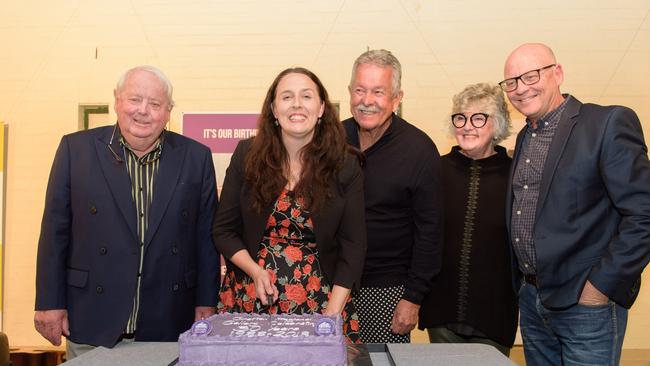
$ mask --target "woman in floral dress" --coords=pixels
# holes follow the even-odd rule
[[[228,167],[221,195],[220,205],[213,227],[213,237],[216,246],[227,259],[228,269],[220,290],[218,312],[286,313],[291,314],[318,313],[342,316],[344,333],[349,343],[360,343],[358,319],[350,291],[358,285],[366,249],[364,211],[361,169],[358,155],[346,144],[345,135],[334,108],[320,80],[311,71],[301,68],[291,68],[280,73],[269,88],[259,120],[257,136],[239,143]]]

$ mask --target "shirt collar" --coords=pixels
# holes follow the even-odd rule
[[[154,162],[160,159],[164,142],[165,134],[165,130],[163,130],[158,138],[155,143],[155,146],[152,150],[140,157],[138,157],[136,153],[123,136],[120,131],[119,126],[116,132],[118,136],[118,140],[123,147],[125,151],[129,153],[141,164],[149,164]]]
[[[566,108],[567,103],[571,96],[568,94],[563,94],[564,100],[558,107],[551,111],[541,118],[539,120],[537,124],[537,131],[546,127],[547,129],[550,125],[554,125],[558,123],[562,114]],[[527,117],[526,122],[527,126],[532,129],[532,126],[530,121]]]

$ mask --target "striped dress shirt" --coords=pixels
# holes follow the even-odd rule
[[[160,158],[162,151],[164,132],[162,133],[154,149],[139,158],[134,151],[128,144],[121,135],[120,142],[123,149],[127,171],[129,175],[131,183],[131,191],[136,211],[137,221],[137,232],[140,244],[140,256],[136,291],[133,303],[133,309],[128,321],[125,331],[126,335],[135,333],[137,317],[139,308],[140,296],[141,275],[143,269],[144,247],[145,235],[147,230],[151,205],[154,191],[154,184],[159,168]]]

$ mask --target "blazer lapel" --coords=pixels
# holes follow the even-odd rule
[[[255,210],[252,209],[252,205],[250,201],[248,206],[251,214],[247,221],[253,233],[253,237],[258,239],[258,244],[262,240],[265,234],[267,224],[270,216],[273,212],[275,204],[275,200],[271,205],[267,206],[261,215]],[[254,253],[256,253],[257,247],[255,247]]]
[[[565,148],[572,130],[576,122],[575,118],[579,113],[581,103],[573,97],[569,96],[570,100],[568,102],[565,110],[560,120],[549,150],[546,161],[544,165],[542,179],[540,185],[540,190],[536,208],[535,218],[537,219],[543,206],[559,161]]]
[[[108,148],[108,145],[113,127],[106,129],[106,133],[95,140],[96,151],[100,167],[103,173],[104,177],[116,203],[133,235],[137,240],[136,214],[131,192],[131,183],[126,168],[125,163],[117,160]],[[112,146],[113,151],[121,157],[122,150],[117,138],[114,138]]]
[[[161,159],[159,169],[154,186],[153,199],[150,210],[149,222],[145,236],[145,250],[151,241],[164,215],[170,201],[177,186],[185,154],[186,145],[176,146],[175,141],[172,134],[166,134],[160,159]]]

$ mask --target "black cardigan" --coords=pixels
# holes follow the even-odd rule
[[[312,212],[312,217],[321,266],[325,275],[331,284],[350,289],[358,287],[366,250],[366,238],[363,193],[363,178],[358,158],[350,154],[345,160],[336,181],[331,182],[331,191],[336,195],[322,205],[317,212]],[[246,249],[255,260],[263,236],[268,218],[272,211],[272,204],[260,214],[252,207],[250,187],[246,184],[244,171],[245,157],[253,140],[244,140],[239,143],[231,158],[230,164],[227,169],[220,199],[220,205],[213,224],[213,241],[220,252],[228,259],[241,249]],[[227,259],[228,269],[235,269],[237,277],[245,274]]]
[[[504,346],[511,347],[514,340],[517,323],[517,313],[516,296],[512,289],[510,259],[505,218],[505,195],[511,158],[507,156],[505,148],[496,146],[497,154],[484,159],[473,160],[461,154],[457,145],[450,153],[442,157],[445,219],[443,259],[442,270],[433,280],[430,294],[426,298],[420,310],[419,329],[442,326],[456,330],[460,328],[474,333],[464,335],[478,335],[476,331]]]

